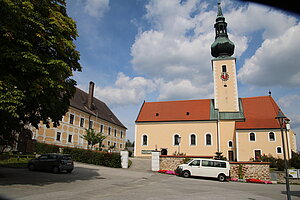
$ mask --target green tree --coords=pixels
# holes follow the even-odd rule
[[[81,136],[81,138],[85,139],[88,143],[88,145],[92,145],[90,146],[92,147],[97,144],[99,143],[99,147],[101,148],[102,147],[102,143],[105,139],[107,136],[103,135],[105,134],[101,132],[95,133],[97,132],[93,129],[86,129],[86,135]]]
[[[78,35],[75,22],[67,15],[65,0],[1,0],[0,3],[0,107],[0,133],[1,141],[7,140],[6,138],[13,138],[8,136],[21,130],[24,125],[30,123],[36,127],[41,120],[47,124],[50,117],[56,127],[64,114],[68,111],[69,103],[69,99],[74,95],[76,82],[70,78],[73,74],[73,71],[81,71],[81,67],[79,63],[79,53],[75,48],[73,42]]]

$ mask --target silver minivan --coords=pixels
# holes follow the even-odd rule
[[[187,178],[191,176],[198,176],[216,178],[220,181],[222,182],[229,178],[230,165],[229,162],[221,160],[203,159],[193,159],[185,164],[183,164],[179,165],[175,171],[175,172],[184,177]]]

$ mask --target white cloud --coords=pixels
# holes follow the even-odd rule
[[[147,10],[146,19],[153,25],[152,29],[140,33],[131,48],[132,61],[133,69],[142,75],[146,75],[160,80],[159,88],[160,92],[159,99],[164,99],[185,98],[198,98],[202,97],[206,98],[210,97],[213,92],[212,87],[206,87],[203,91],[203,86],[212,84],[211,60],[210,47],[214,40],[214,31],[213,24],[215,23],[216,11],[206,11],[207,3],[194,0],[187,1],[181,5],[180,1],[168,0],[161,1],[157,0],[153,0],[146,6]],[[237,46],[235,53],[236,56],[240,56],[247,49],[247,38],[244,36],[228,34],[230,38]],[[184,91],[176,95],[176,91]]]
[[[95,97],[96,97],[111,106],[118,105],[123,105],[138,104],[145,99],[146,94],[155,90],[155,83],[142,77],[137,77],[131,78],[127,76],[120,72],[118,75],[117,79],[114,86],[102,87],[95,86]]]
[[[187,80],[182,80],[178,79],[173,81],[167,82],[160,82],[160,90],[161,92],[159,97],[157,98],[160,100],[181,99],[198,99],[202,97],[205,98],[211,98],[210,93],[213,87],[213,85],[212,84],[206,85],[203,87],[195,86],[191,81]]]
[[[298,87],[300,86],[300,70],[298,62],[300,55],[299,47],[300,41],[299,35],[300,31],[300,24],[299,24],[288,29],[282,36],[272,39],[268,39],[264,41],[262,45],[255,53],[250,59],[246,60],[245,64],[239,71],[238,76],[240,81],[250,84],[260,86],[272,86],[277,85],[289,87],[289,86]]]
[[[109,0],[86,0],[86,4],[83,10],[91,16],[95,17],[100,18],[110,9],[109,4]]]
[[[283,34],[286,30],[295,25],[297,21],[294,17],[286,15],[278,11],[270,9],[270,8],[255,4],[249,4],[246,8],[246,6],[235,8],[230,5],[231,9],[230,13],[224,13],[229,25],[229,29],[235,33],[241,35],[249,34],[254,32],[258,30],[263,30],[263,39],[274,38],[279,36]]]

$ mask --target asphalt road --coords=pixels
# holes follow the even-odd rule
[[[262,184],[242,183],[226,182],[222,183],[215,180],[208,180],[197,178],[184,178],[171,175],[160,174],[148,171],[121,169],[116,169],[78,163],[75,163],[75,170],[70,174],[65,173],[55,174],[44,172],[32,172],[25,169],[0,168],[0,199],[44,200],[63,200],[67,199],[98,200],[157,200],[172,200],[207,199],[211,200],[230,199],[263,200],[286,199],[285,190],[285,185],[279,184],[268,185]],[[292,199],[300,199],[300,185],[291,185]]]

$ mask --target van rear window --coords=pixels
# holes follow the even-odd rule
[[[202,166],[209,167],[213,167],[226,168],[226,162],[214,161],[202,160]]]

